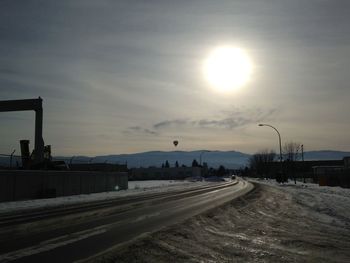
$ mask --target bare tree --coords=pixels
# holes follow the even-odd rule
[[[300,143],[292,142],[293,141],[286,143],[283,147],[283,153],[285,157],[284,159],[293,162],[299,160],[301,157],[301,145]]]
[[[194,159],[192,163],[192,167],[199,167],[199,165],[196,159]]]
[[[265,149],[256,153],[250,157],[249,162],[250,169],[256,172],[256,174],[260,176],[261,177],[268,176],[270,172],[271,164],[274,160],[276,156],[276,153],[272,150]]]
[[[166,168],[170,168],[170,165],[167,159],[164,166]]]
[[[295,162],[301,159],[301,150],[302,144],[291,141],[286,143],[283,148],[283,153],[285,157],[285,164],[286,172],[292,175],[292,176],[296,185],[296,178],[295,174],[296,164]]]

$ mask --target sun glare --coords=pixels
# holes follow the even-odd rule
[[[248,55],[242,49],[230,47],[219,47],[210,53],[204,64],[204,74],[206,78],[212,86],[216,89],[220,91],[229,91],[237,89],[241,87],[246,84],[250,77],[252,70],[252,64],[250,59]]]

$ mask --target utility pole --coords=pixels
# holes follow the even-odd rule
[[[304,163],[304,146],[302,143],[301,148],[302,156],[302,160]]]
[[[304,162],[304,146],[302,143],[301,147],[302,159],[302,167],[303,179],[303,183],[306,183],[305,177],[305,173],[304,168],[305,167]]]

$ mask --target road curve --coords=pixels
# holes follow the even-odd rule
[[[253,189],[253,185],[243,180],[239,180],[235,183],[223,184],[192,190],[155,195],[140,199],[134,198],[120,203],[116,200],[107,204],[94,204],[89,208],[80,209],[76,206],[76,210],[69,208],[69,213],[61,209],[57,211],[47,211],[50,216],[46,217],[43,211],[32,214],[28,213],[21,218],[18,214],[12,219],[15,224],[11,224],[11,216],[4,217],[2,226],[0,221],[0,262],[72,262],[84,259],[103,252],[109,248],[130,240],[144,233],[156,231],[163,227],[170,225],[222,204],[246,193]]]

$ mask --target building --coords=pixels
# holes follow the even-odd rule
[[[350,157],[344,157],[343,160],[342,165],[324,166],[312,166],[313,170],[314,178],[316,179],[320,186],[338,186],[350,188]]]
[[[127,172],[128,170],[127,165],[125,164],[119,164],[101,163],[71,163],[73,164],[69,164],[69,170],[74,171],[96,171],[115,172]]]
[[[138,168],[132,169],[129,175],[129,179],[132,180],[180,180],[184,179],[188,177],[200,177],[201,175],[201,167],[179,167],[163,168],[152,167],[148,168]]]

